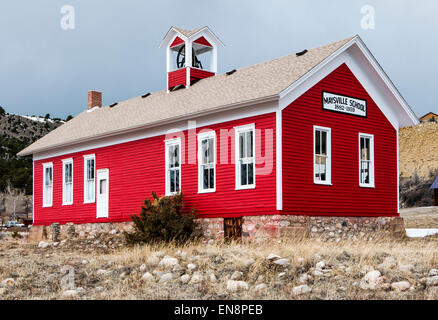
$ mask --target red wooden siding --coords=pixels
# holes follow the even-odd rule
[[[191,82],[192,81],[199,79],[207,78],[215,75],[215,73],[199,69],[191,68],[190,73]]]
[[[186,86],[186,68],[182,68],[168,73],[168,88],[170,89],[178,85],[181,85]]]
[[[171,47],[177,46],[178,45],[184,43],[184,42],[180,37],[176,37],[175,39],[170,46]]]
[[[129,221],[132,214],[138,214],[144,199],[150,197],[152,190],[161,195],[165,193],[165,136],[162,135],[106,147],[35,161],[34,172],[34,213],[35,225],[49,225],[55,222],[65,223],[69,222],[82,223]],[[228,216],[233,217],[246,215],[274,213],[276,204],[275,132],[275,115],[274,113],[207,126],[216,132],[218,162],[216,168],[216,193],[198,194],[198,164],[187,164],[189,155],[187,130],[185,133],[185,156],[186,162],[181,169],[181,189],[189,207],[195,205],[201,216]],[[247,190],[235,190],[235,163],[219,164],[220,143],[226,144],[225,139],[220,140],[220,131],[255,122],[256,132],[256,144],[261,144],[260,152],[256,146],[256,188]],[[96,203],[84,204],[84,162],[83,155],[96,154],[96,170],[109,168],[109,219],[96,219]],[[62,206],[62,159],[73,158],[73,205]],[[48,208],[42,208],[43,166],[47,162],[53,162],[54,185],[53,206]],[[267,162],[274,168],[269,174],[260,175],[261,169],[266,165],[259,160],[266,154],[272,154],[273,158]],[[272,149],[265,145],[265,129],[273,129]],[[229,142],[228,159],[235,159],[231,149],[231,141],[234,141],[234,131],[230,131],[232,136]],[[199,128],[198,132],[204,128]]]
[[[283,140],[283,208],[285,212],[300,214],[331,215],[397,215],[397,134],[395,130],[347,66],[343,64],[287,107],[282,114]],[[331,128],[332,180],[332,186],[318,185],[314,184],[313,173],[313,125]],[[367,101],[367,119],[346,114],[321,110],[322,91],[326,91],[359,98]],[[358,133],[374,134],[375,188],[359,188],[359,156]]]
[[[196,43],[206,46],[212,47],[212,45],[205,39],[206,38],[202,36],[202,37],[199,38],[192,42]]]

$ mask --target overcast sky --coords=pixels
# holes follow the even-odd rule
[[[165,51],[157,47],[172,24],[187,29],[208,25],[225,44],[218,53],[218,68],[220,73],[318,46],[359,34],[418,116],[431,111],[438,112],[438,104],[435,100],[438,89],[438,0],[332,1],[282,1],[190,0],[186,1],[104,0],[1,0],[0,5],[0,104],[7,112],[25,115],[42,115],[49,113],[54,117],[65,117],[70,114],[75,115],[87,108],[87,92],[92,89],[102,91],[105,105],[165,88]],[[71,4],[75,10],[75,30],[61,29],[61,7]],[[361,7],[370,4],[375,8],[375,30],[361,28]]]

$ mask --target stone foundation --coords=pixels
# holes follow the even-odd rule
[[[289,237],[310,238],[318,238],[324,240],[339,241],[343,239],[368,239],[388,236],[395,237],[405,237],[405,232],[403,219],[399,217],[337,217],[315,216],[289,215],[265,215],[261,216],[247,216],[243,217],[242,228],[242,238],[246,240]],[[207,239],[223,239],[223,218],[208,218],[204,219],[199,219],[204,235]]]
[[[405,232],[403,219],[399,217],[333,217],[286,215],[265,215],[261,216],[247,216],[242,218],[242,240],[259,240],[268,238],[273,239],[286,237],[316,238],[328,241],[339,241],[345,239],[374,239],[387,236],[396,237],[405,237]],[[100,223],[78,224],[69,223],[62,225],[55,223],[50,226],[32,226],[27,241],[37,242],[43,240],[49,240],[56,242],[70,238],[86,239],[97,234],[113,234],[132,230],[132,222],[121,222],[117,223]],[[224,218],[204,218],[197,220],[206,239],[223,240],[224,236]]]

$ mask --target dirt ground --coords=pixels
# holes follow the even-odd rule
[[[438,228],[438,207],[423,207],[421,208],[415,208],[401,209],[400,214],[404,220],[405,224],[405,228]]]

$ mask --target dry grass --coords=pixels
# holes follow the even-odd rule
[[[17,242],[0,242],[0,280],[11,277],[16,280],[15,285],[8,288],[0,299],[62,299],[61,278],[61,267],[68,265],[73,267],[75,275],[75,285],[84,289],[74,298],[82,299],[281,299],[427,299],[428,289],[424,282],[430,269],[438,266],[438,257],[437,242],[433,240],[412,240],[395,242],[391,240],[330,243],[313,240],[291,240],[246,244],[218,244],[210,245],[195,243],[183,247],[169,246],[146,246],[122,249],[106,254],[91,254],[65,248],[52,248],[40,249],[33,245]],[[376,268],[389,255],[396,260],[398,266],[391,270],[382,270],[383,275],[388,283],[404,280],[409,281],[412,286],[411,290],[399,293],[389,290],[362,290],[358,284],[363,276],[361,269],[367,265]],[[147,263],[147,259],[156,251],[178,258],[182,270],[173,272],[174,278],[166,283],[144,282],[141,278],[144,272],[161,271],[156,265],[147,265],[146,271],[140,272],[140,266]],[[316,263],[323,259],[329,270],[327,276],[315,277],[308,283],[312,289],[312,293],[297,297],[292,296],[292,287],[300,285],[299,276],[305,273],[312,274]],[[233,293],[227,291],[226,284],[232,273],[237,270],[243,272],[243,280],[249,284],[249,290]],[[187,271],[187,263],[196,263],[199,272],[207,278],[199,284],[182,284],[179,277]],[[290,265],[285,268],[274,264],[265,259],[271,252],[290,260]],[[398,265],[413,264],[413,270],[408,272],[399,270]],[[260,292],[255,292],[254,287],[262,282],[267,284],[267,289]],[[206,275],[212,272],[217,276],[217,283],[211,283]],[[96,272],[100,269],[112,270],[111,275],[101,275]],[[250,267],[245,264],[250,258],[255,261]],[[184,251],[186,256],[181,257],[178,253]],[[284,277],[278,277],[284,271]],[[90,263],[83,264],[84,259]]]

